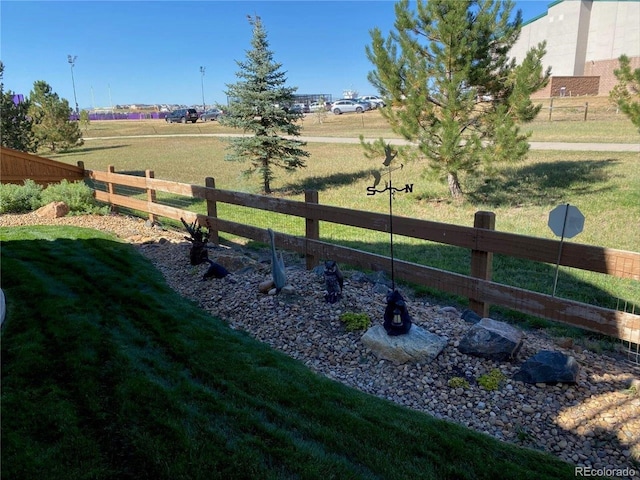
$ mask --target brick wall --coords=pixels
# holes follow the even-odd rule
[[[617,59],[612,60],[588,61],[585,65],[585,75],[600,76],[600,86],[598,94],[602,96],[608,95],[611,90],[618,82],[613,72],[615,69],[619,68],[619,63]],[[632,57],[630,60],[631,68],[632,70],[640,68],[640,57]]]
[[[581,96],[585,95],[608,96],[613,87],[618,83],[613,71],[619,67],[618,59],[611,60],[589,61],[585,64],[584,72],[584,76],[575,76],[551,77],[549,84],[544,88],[532,94],[532,98],[548,98],[552,96],[560,96],[560,88],[564,86],[566,96]],[[634,70],[640,67],[640,57],[631,57],[630,60],[631,69]]]

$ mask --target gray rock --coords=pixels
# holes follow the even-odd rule
[[[389,336],[382,325],[377,325],[371,328],[363,335],[361,339],[364,345],[370,349],[378,358],[388,360],[397,365],[409,362],[429,363],[437,357],[447,344],[446,340],[421,328],[413,324],[407,334],[398,336]]]
[[[386,295],[389,291],[389,287],[385,284],[381,283],[376,283],[373,287],[372,289],[374,293],[382,294]]]
[[[475,311],[469,309],[465,309],[462,313],[460,318],[464,320],[469,323],[475,324],[479,322],[482,318],[474,312]]]
[[[1,327],[3,323],[5,318],[6,312],[6,305],[5,296],[3,291],[0,287],[0,325]]]
[[[574,357],[568,356],[560,352],[546,350],[542,350],[525,362],[517,373],[513,377],[514,380],[532,384],[539,383],[551,384],[560,383],[575,383],[580,369],[580,366]]]
[[[359,271],[355,271],[357,272],[352,273],[350,278],[352,282],[362,283],[371,282],[367,275],[364,273]]]
[[[522,345],[523,335],[520,330],[506,323],[497,321],[490,318],[484,318],[472,326],[460,341],[458,350],[462,353],[498,361],[511,360],[515,359]]]

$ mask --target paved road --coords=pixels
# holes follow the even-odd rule
[[[575,151],[626,152],[636,152],[640,153],[640,142],[633,144],[611,143],[577,143],[555,142],[530,142],[531,150],[552,150]],[[85,141],[98,140],[102,139],[104,140],[147,137],[153,138],[172,137],[236,137],[243,136],[243,134],[222,133],[218,134],[178,134],[156,135],[130,136],[94,137],[90,137],[84,138]],[[360,140],[356,138],[301,136],[296,139],[311,143],[332,143],[359,144]],[[389,142],[397,145],[406,145],[410,143],[405,140],[404,139],[385,139],[385,142]],[[373,141],[376,139],[364,139],[368,141]]]

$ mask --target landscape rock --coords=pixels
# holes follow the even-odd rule
[[[575,358],[556,351],[542,350],[524,362],[521,368],[513,377],[514,380],[520,381],[531,384],[542,383],[546,384],[567,383],[576,383],[580,367]]]
[[[469,323],[475,324],[479,322],[482,318],[472,310],[468,309],[467,309],[463,311],[461,315],[461,319],[462,319]]]
[[[1,327],[4,322],[4,321],[6,313],[6,305],[5,296],[3,291],[0,287],[0,325]]]
[[[224,254],[216,255],[215,261],[224,267],[231,272],[237,272],[246,269],[247,267],[251,267],[257,269],[260,267],[259,263],[252,259],[248,257],[231,253],[229,254]]]
[[[48,204],[38,209],[34,212],[38,217],[45,218],[58,218],[66,216],[70,210],[68,206],[63,202],[59,201],[55,201]]]
[[[446,340],[437,335],[433,334],[414,324],[406,335],[392,336],[388,335],[383,326],[379,325],[370,328],[361,338],[362,343],[367,347],[379,358],[388,360],[397,365],[403,364],[409,362],[429,363],[437,357],[447,344]]]
[[[498,361],[511,360],[515,359],[522,345],[523,339],[523,335],[520,330],[504,322],[497,321],[490,318],[484,318],[472,326],[460,341],[458,349],[461,353]]]
[[[258,284],[258,290],[262,293],[266,294],[267,293],[272,289],[274,288],[274,283],[272,279],[268,280],[266,280]]]

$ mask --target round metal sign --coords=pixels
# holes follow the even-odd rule
[[[554,234],[566,238],[571,238],[582,232],[585,218],[578,208],[568,204],[563,205],[559,205],[550,212],[548,221],[548,225]]]

